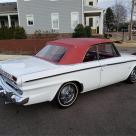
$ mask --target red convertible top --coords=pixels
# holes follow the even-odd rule
[[[96,45],[97,44],[111,42],[110,40],[106,39],[91,38],[70,38],[68,39],[63,39],[50,42],[48,43],[55,43],[63,45],[68,45],[73,47],[74,45],[74,47],[83,48],[80,46],[84,46],[88,47],[89,46],[90,47],[92,45]]]
[[[53,45],[62,46],[67,48],[68,49],[66,53],[59,63],[60,64],[73,64],[82,63],[84,58],[87,51],[90,47],[91,46],[102,43],[108,43],[110,42],[111,44],[111,40],[104,39],[90,38],[70,38],[68,39],[63,39],[50,42],[48,42],[48,44]]]

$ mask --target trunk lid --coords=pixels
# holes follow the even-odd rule
[[[16,77],[20,77],[20,76],[29,74],[43,71],[48,70],[54,69],[54,68],[58,67],[58,66],[49,62],[36,57],[24,57],[26,58],[22,58],[13,60],[9,60],[0,62],[0,68],[4,71],[11,75],[15,76]]]

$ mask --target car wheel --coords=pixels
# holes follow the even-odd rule
[[[79,89],[78,91],[78,86],[74,83],[70,82],[65,84],[59,89],[59,90],[57,94],[56,99],[58,106],[62,108],[66,108],[70,106],[76,101],[78,95]]]
[[[128,79],[129,83],[136,83],[136,66],[131,73]]]

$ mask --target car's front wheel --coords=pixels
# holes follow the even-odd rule
[[[64,84],[59,90],[56,96],[56,101],[59,107],[64,108],[66,108],[70,106],[76,101],[78,94],[79,90],[77,85],[75,83],[71,82]]]
[[[131,73],[128,79],[129,83],[136,83],[136,66]]]

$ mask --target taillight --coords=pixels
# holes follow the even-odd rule
[[[15,81],[17,81],[17,78],[14,76],[12,76],[13,81],[17,82]]]

